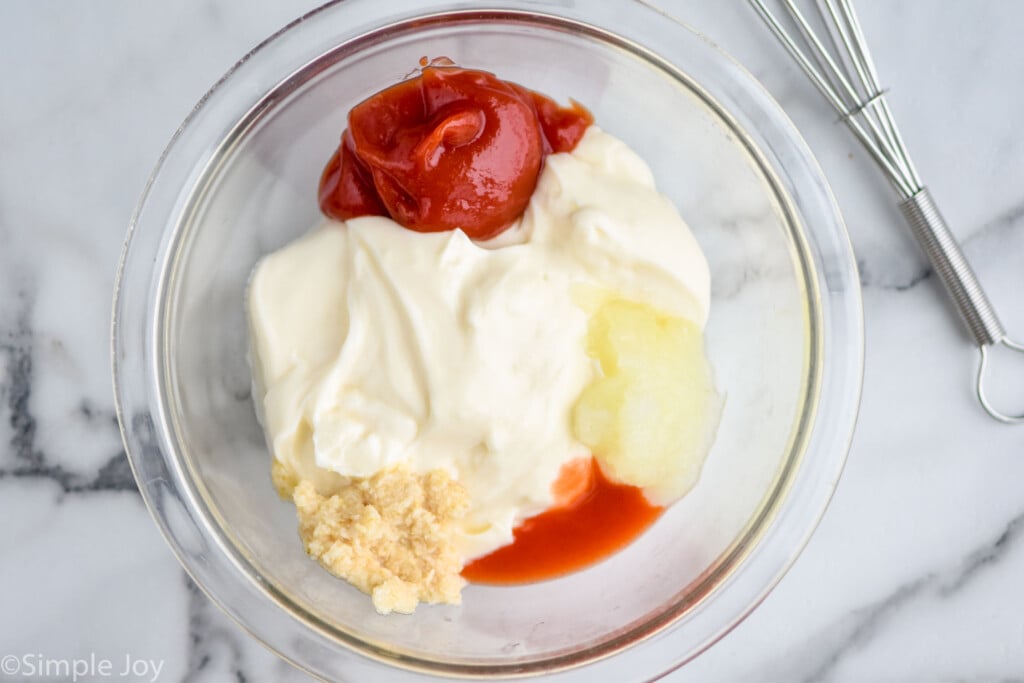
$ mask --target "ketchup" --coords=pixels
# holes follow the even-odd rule
[[[585,567],[606,557],[625,546],[651,525],[664,510],[649,503],[639,488],[609,481],[591,457],[581,463],[570,463],[563,471],[555,485],[556,505],[541,514],[526,520],[515,529],[513,542],[467,564],[462,571],[463,578],[479,583],[514,584],[554,578]],[[557,500],[560,491],[573,491],[574,499],[568,502]]]
[[[483,71],[471,70],[436,62],[423,68],[418,76],[377,93],[352,109],[340,144],[322,173],[319,190],[320,209],[329,217],[343,220],[366,215],[389,216],[407,229],[432,233],[460,228],[471,238],[483,240],[501,233],[525,210],[547,154],[572,150],[594,118],[577,102],[563,108],[547,97]]]

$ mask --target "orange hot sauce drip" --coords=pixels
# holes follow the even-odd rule
[[[482,240],[496,236],[522,214],[534,190],[546,154],[573,150],[594,118],[577,102],[563,108],[547,97],[483,71],[463,69],[439,60],[423,68],[418,76],[377,93],[352,109],[340,144],[320,176],[319,203],[324,215],[341,220],[370,215],[389,216],[406,228],[424,233],[461,228],[469,237]]]
[[[573,491],[576,497],[525,521],[515,529],[513,543],[468,563],[461,574],[470,581],[494,584],[516,584],[554,578],[588,566],[624,547],[652,524],[664,510],[647,502],[639,488],[611,482],[603,474],[594,459],[584,460],[582,468],[578,463],[571,463],[563,469],[554,487],[557,496],[560,491]],[[589,477],[589,483],[580,487],[580,476]]]

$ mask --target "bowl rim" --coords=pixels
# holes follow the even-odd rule
[[[180,562],[196,583],[223,611],[258,640],[294,665],[316,676],[323,675],[256,631],[251,620],[224,596],[223,585],[207,585],[212,575],[198,570],[195,557],[181,537],[183,528],[168,522],[166,503],[176,501],[196,530],[208,544],[211,534],[220,554],[209,555],[205,561],[226,563],[243,574],[248,573],[237,557],[209,527],[209,520],[194,512],[205,507],[189,484],[190,477],[177,459],[169,456],[175,449],[160,446],[175,441],[166,423],[163,401],[154,387],[159,385],[159,355],[151,343],[156,334],[151,325],[161,317],[146,311],[126,315],[129,305],[138,308],[138,301],[130,300],[125,278],[151,255],[155,263],[172,243],[174,235],[162,234],[154,254],[138,254],[139,226],[147,220],[148,200],[177,150],[180,141],[237,72],[250,66],[263,50],[297,27],[311,21],[325,18],[326,14],[358,6],[362,9],[373,4],[364,0],[335,0],[308,13],[283,27],[248,53],[225,74],[198,103],[172,138],[149,179],[131,220],[119,263],[115,288],[111,334],[115,404],[126,452],[147,508]],[[659,663],[659,674],[677,668],[721,638],[761,602],[799,553],[822,515],[841,471],[850,442],[859,404],[863,372],[863,317],[855,262],[840,214],[819,166],[787,117],[758,82],[737,63],[700,34],[641,0],[631,0],[628,6],[666,18],[675,26],[677,38],[684,36],[713,50],[755,96],[753,103],[775,116],[772,122],[795,148],[794,163],[801,164],[817,194],[816,200],[831,217],[830,254],[838,270],[830,274],[843,286],[831,293],[835,300],[823,305],[827,309],[833,306],[844,314],[841,321],[854,336],[841,366],[831,374],[845,377],[848,394],[833,412],[829,433],[822,434],[814,410],[803,415],[810,423],[805,452],[810,452],[810,440],[815,437],[835,449],[839,456],[833,455],[831,465],[808,498],[810,517],[804,520],[791,544],[790,556],[774,562],[772,571],[761,579],[760,585],[716,632],[672,661]],[[400,16],[379,11],[375,19],[385,21],[374,29],[379,32],[416,20],[462,17],[479,19],[487,17],[516,16],[533,20],[551,20],[563,25],[576,24],[580,28],[611,37],[649,53],[685,77],[686,82],[738,133],[767,178],[781,183],[783,187],[773,187],[785,204],[793,200],[764,154],[764,131],[741,127],[706,89],[668,61],[619,33],[592,23],[582,10],[545,3],[519,1],[484,7],[477,4],[458,2]],[[590,668],[578,668],[607,658],[637,644],[663,640],[666,631],[683,616],[682,611],[643,637],[628,639],[583,661],[560,662],[549,660],[515,668],[439,665],[435,662],[401,659],[388,651],[376,652],[364,642],[346,644],[358,654],[405,668],[411,673],[441,673],[458,676],[520,676],[541,673],[563,673],[575,680],[574,672],[594,673]],[[128,318],[140,318],[143,324],[141,352],[135,362],[144,371],[137,375],[127,372],[126,359],[140,348],[134,346],[139,330],[125,324]],[[193,166],[184,176],[185,183],[207,174],[209,165]],[[191,202],[193,198],[178,196],[169,208],[172,216]],[[150,276],[150,288],[161,301],[160,292],[166,285],[164,279]],[[817,278],[827,278],[820,263],[811,263],[812,285],[818,286]],[[806,247],[813,258],[822,259],[821,245],[816,241]],[[248,576],[266,598],[270,587],[258,577]],[[257,103],[238,122],[244,122],[265,103],[266,96],[262,94]],[[297,76],[300,69],[284,75],[268,93]],[[366,30],[338,45],[348,45],[366,36]],[[154,458],[163,463],[159,476],[153,477]],[[817,409],[825,395],[819,386],[818,400],[811,407]],[[786,212],[791,216],[805,213],[786,205]],[[146,399],[143,410],[134,399],[138,393]],[[538,12],[538,4],[544,5],[544,12]],[[823,358],[825,349],[815,349]],[[779,518],[770,523],[778,528]],[[758,548],[746,548],[744,552],[752,552]],[[171,223],[164,222],[165,233]],[[316,626],[305,622],[303,628]],[[805,237],[798,229],[795,235]]]

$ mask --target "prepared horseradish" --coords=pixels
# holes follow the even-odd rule
[[[411,612],[418,602],[458,604],[464,581],[512,583],[549,578],[583,567],[625,546],[696,483],[717,422],[718,402],[702,342],[709,304],[709,272],[699,245],[671,202],[657,191],[650,168],[621,141],[598,128],[581,105],[563,108],[543,96],[484,72],[434,63],[417,76],[373,96],[351,110],[341,143],[322,174],[319,197],[326,220],[310,233],[262,260],[255,269],[247,293],[255,399],[273,456],[273,480],[281,496],[295,501],[305,550],[326,568],[371,595],[378,612]]]

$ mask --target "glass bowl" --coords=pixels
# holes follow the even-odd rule
[[[144,499],[178,558],[199,586],[247,631],[292,663],[324,679],[363,681],[453,676],[494,677],[545,674],[558,681],[647,680],[686,662],[723,635],[760,602],[796,557],[823,512],[845,460],[859,400],[863,344],[857,271],[839,213],[819,169],[792,125],[755,80],[705,39],[642,2],[503,2],[495,8],[464,2],[426,11],[415,1],[349,0],[328,5],[293,22],[244,57],[196,106],[160,159],[131,223],[119,272],[113,320],[113,357],[116,400],[126,448]],[[712,276],[712,309],[705,340],[725,402],[719,433],[698,486],[629,547],[593,567],[556,580],[512,587],[469,585],[461,607],[421,606],[413,616],[378,616],[367,597],[322,570],[301,548],[293,505],[278,500],[270,481],[270,458],[251,402],[244,300],[247,277],[258,258],[308,231],[317,221],[316,184],[353,104],[414,70],[420,57],[448,56],[464,66],[485,69],[561,100],[576,99],[591,109],[600,127],[623,139],[651,164],[662,191],[674,201],[708,255]]]

